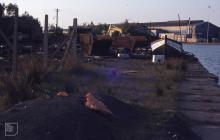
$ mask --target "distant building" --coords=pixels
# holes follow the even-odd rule
[[[220,41],[219,38],[219,36],[220,28],[213,24],[208,22],[204,22],[203,20],[192,20],[194,21],[186,20],[182,20],[181,22],[177,21],[158,22],[148,23],[147,24],[148,28],[156,35],[162,38],[163,38],[166,36],[171,39],[184,42],[206,42],[208,37],[209,42],[215,42]],[[209,27],[209,31],[208,29]]]

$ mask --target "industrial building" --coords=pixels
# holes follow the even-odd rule
[[[220,41],[220,37],[219,32],[220,34],[220,28],[217,26],[209,22],[206,22],[202,20],[191,20],[193,21],[187,20],[183,20],[179,21],[173,21],[161,22],[157,22],[147,23],[148,28],[156,35],[162,38],[163,38],[166,36],[171,39],[178,41],[185,42],[192,42],[190,43],[199,42],[208,42],[206,41],[213,42],[218,42]]]

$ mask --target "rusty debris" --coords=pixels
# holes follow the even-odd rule
[[[108,114],[113,115],[113,114],[104,103],[96,98],[92,93],[89,93],[85,95],[85,105],[88,109],[100,112],[106,114]]]
[[[65,92],[61,92],[57,93],[57,96],[66,97],[70,96],[69,95],[68,93],[64,91]]]

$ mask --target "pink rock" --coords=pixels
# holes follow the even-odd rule
[[[65,92],[61,92],[57,93],[57,96],[68,97],[70,95],[68,93],[64,91]]]
[[[98,111],[105,114],[109,114],[113,115],[113,114],[103,102],[95,98],[96,97],[91,94],[93,93],[89,93],[85,95],[85,106],[88,108],[92,110]]]

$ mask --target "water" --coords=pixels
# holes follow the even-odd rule
[[[184,50],[193,53],[195,55],[206,69],[210,71],[209,72],[214,74],[220,78],[220,44],[218,45],[211,45],[203,44],[199,45],[191,44],[184,44]],[[220,80],[219,83],[220,85]]]

